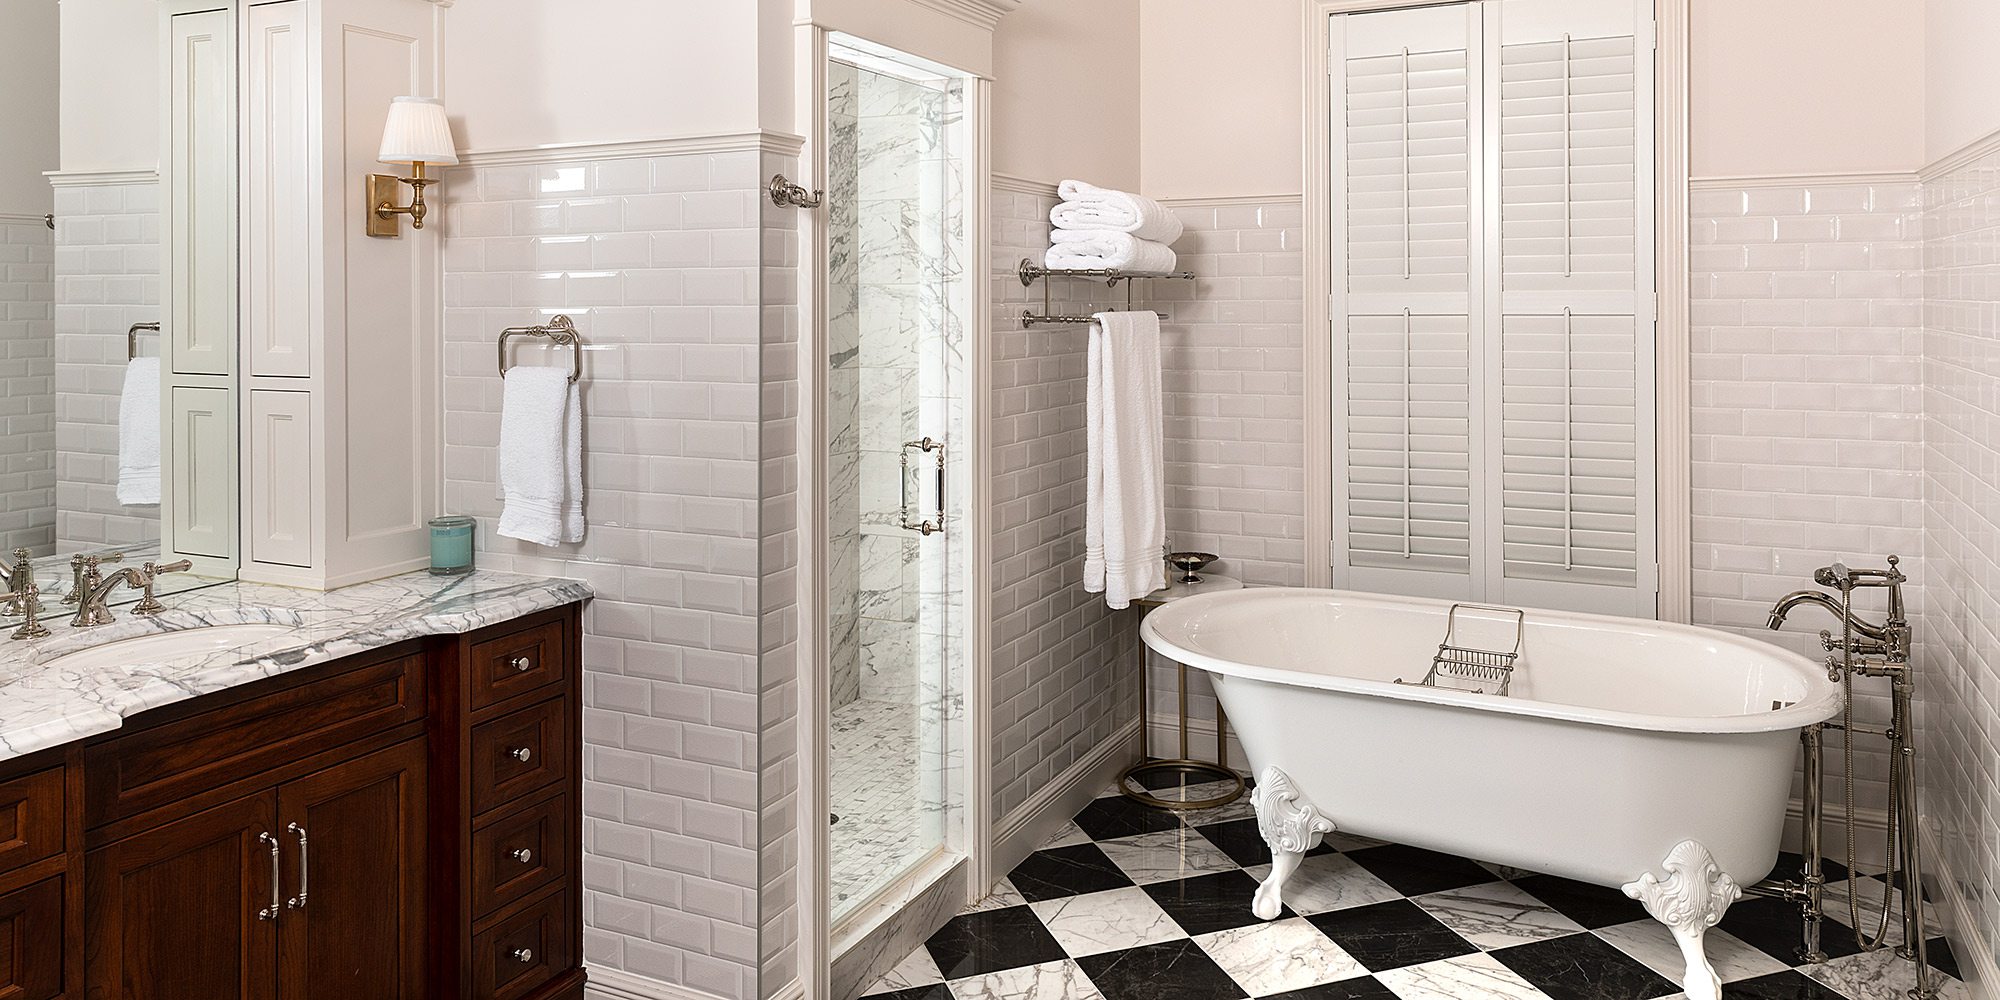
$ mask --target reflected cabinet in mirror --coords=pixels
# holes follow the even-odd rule
[[[8,0],[0,17],[0,238],[0,364],[5,420],[0,431],[0,552],[7,566],[6,591],[20,591],[32,577],[49,621],[74,611],[75,591],[94,559],[104,578],[127,567],[145,574],[162,594],[236,577],[238,500],[235,362],[239,350],[236,37],[233,12],[181,0]],[[140,599],[137,586],[110,588],[113,605]],[[26,554],[33,572],[19,573],[19,554]],[[19,601],[7,601],[3,610],[18,618]]]

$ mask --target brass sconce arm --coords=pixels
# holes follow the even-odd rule
[[[438,183],[439,179],[427,177],[425,164],[420,161],[412,164],[412,176],[401,177],[385,174],[370,174],[366,176],[366,203],[373,207],[367,222],[367,235],[373,237],[400,238],[401,230],[397,217],[405,214],[411,218],[413,228],[422,230],[428,209],[424,197],[424,187]],[[398,184],[408,184],[412,190],[410,204],[403,206],[395,205]]]

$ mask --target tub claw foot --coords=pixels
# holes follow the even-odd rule
[[[1255,891],[1252,904],[1253,914],[1264,920],[1276,919],[1282,912],[1282,886],[1296,871],[1308,851],[1318,844],[1325,834],[1334,830],[1334,824],[1305,799],[1287,774],[1275,767],[1267,767],[1258,778],[1252,797],[1260,833],[1272,854],[1272,870]]]
[[[1721,1000],[1721,979],[1705,957],[1704,932],[1718,923],[1729,906],[1742,896],[1741,888],[1731,876],[1721,870],[1708,848],[1690,839],[1675,846],[1663,864],[1669,876],[1663,880],[1650,871],[1640,875],[1639,879],[1621,887],[1626,895],[1641,902],[1648,914],[1669,927],[1687,964],[1682,988],[1690,1000]]]

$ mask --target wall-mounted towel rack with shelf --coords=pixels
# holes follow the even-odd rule
[[[1126,281],[1125,309],[1129,311],[1133,306],[1133,279],[1172,279],[1193,280],[1196,276],[1193,271],[1183,270],[1168,272],[1133,272],[1116,269],[1062,269],[1050,268],[1037,264],[1030,258],[1022,258],[1016,272],[1024,287],[1031,287],[1036,280],[1054,277],[1074,277],[1102,279],[1108,287],[1116,287],[1119,282]],[[1025,327],[1040,324],[1074,324],[1091,322],[1093,318],[1090,314],[1056,314],[1052,312],[1049,284],[1044,280],[1043,311],[1039,313],[1024,309],[1020,319]]]

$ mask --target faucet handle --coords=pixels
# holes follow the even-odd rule
[[[41,608],[39,600],[40,587],[30,578],[17,591],[19,602],[24,612],[24,619],[21,625],[11,633],[12,640],[29,640],[43,638],[51,635],[50,630],[39,622],[38,617]]]
[[[1842,562],[1837,561],[1830,565],[1817,569],[1814,574],[1814,582],[1822,586],[1835,587],[1844,590],[1852,588],[1855,582],[1855,574]]]
[[[192,562],[184,559],[173,563],[159,564],[148,562],[143,564],[140,571],[143,593],[141,598],[132,609],[132,614],[149,617],[164,612],[165,607],[155,596],[154,587],[158,577],[171,573],[190,571]]]

